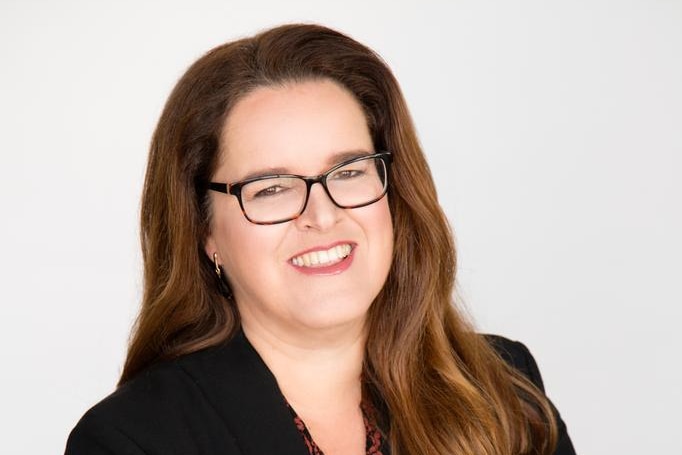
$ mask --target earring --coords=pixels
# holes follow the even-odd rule
[[[217,253],[214,252],[213,257],[214,266],[215,270],[216,273],[219,278],[221,277],[221,269],[218,263],[217,258]]]
[[[222,270],[221,266],[218,263],[217,257],[217,253],[214,253],[213,256],[214,269],[218,278],[219,284],[220,289],[222,293],[230,302],[233,298],[232,292],[227,281],[226,277],[223,277]]]

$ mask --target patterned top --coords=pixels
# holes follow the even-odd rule
[[[385,439],[378,427],[376,421],[376,410],[371,404],[363,401],[361,407],[366,434],[366,455],[389,455],[389,452],[384,445]],[[308,450],[309,455],[324,455],[323,451],[316,444],[302,419],[298,416],[292,406],[286,403],[292,415],[297,428],[303,439]]]

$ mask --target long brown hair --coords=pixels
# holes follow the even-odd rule
[[[258,87],[315,79],[330,79],[349,89],[363,107],[376,149],[393,151],[389,201],[394,227],[394,257],[387,281],[370,309],[364,373],[367,389],[388,416],[387,429],[393,454],[550,454],[556,442],[556,424],[548,401],[531,383],[508,367],[452,304],[456,264],[455,248],[449,226],[437,200],[435,187],[400,88],[390,70],[374,52],[343,34],[317,25],[286,25],[212,49],[189,68],[169,97],[152,140],[141,208],[141,236],[144,265],[144,291],[142,308],[134,330],[120,384],[152,364],[227,341],[239,327],[239,314],[217,282],[212,264],[203,247],[209,229],[210,207],[203,183],[211,178],[219,158],[219,137],[226,117],[237,100]]]

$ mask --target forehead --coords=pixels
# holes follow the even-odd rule
[[[367,122],[361,106],[348,90],[329,80],[317,80],[256,89],[237,102],[227,117],[221,136],[221,163],[216,173],[233,180],[269,169],[287,169],[291,172],[317,174],[336,156],[359,151],[372,152],[373,147]]]

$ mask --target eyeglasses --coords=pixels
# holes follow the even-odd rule
[[[386,194],[388,186],[388,171],[391,160],[391,152],[383,152],[354,158],[336,165],[324,173],[317,176],[305,176],[290,174],[282,174],[257,177],[230,184],[212,182],[208,183],[208,189],[237,197],[242,211],[247,220],[255,224],[265,225],[283,223],[297,218],[303,213],[307,205],[312,185],[320,183],[331,200],[337,207],[345,209],[357,208],[369,205],[379,200]]]

